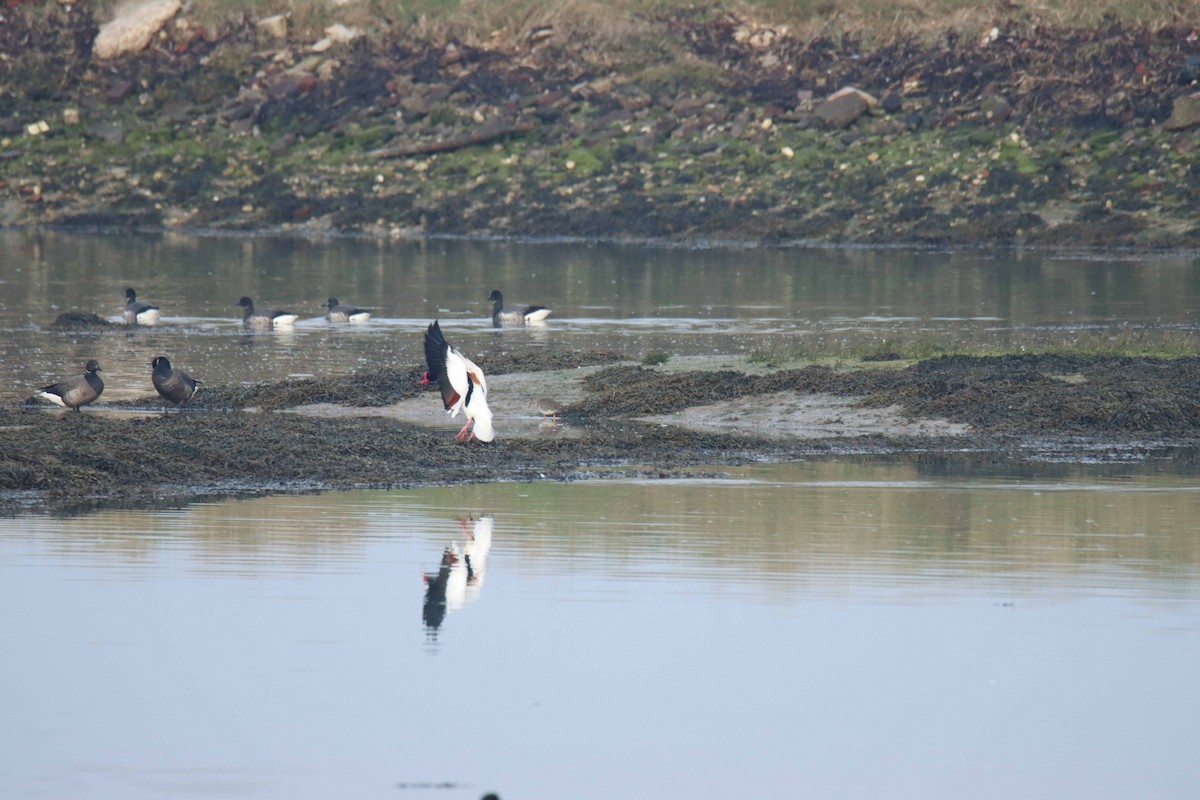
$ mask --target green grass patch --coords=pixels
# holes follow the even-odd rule
[[[1180,328],[1121,327],[1114,330],[1044,331],[1011,331],[997,336],[996,340],[967,342],[932,336],[868,338],[803,342],[791,346],[752,351],[748,356],[749,363],[768,367],[791,367],[801,364],[827,362],[868,366],[908,365],[914,362],[945,355],[990,356],[1020,353],[1049,353],[1063,355],[1174,358],[1200,355],[1200,344],[1194,331]]]

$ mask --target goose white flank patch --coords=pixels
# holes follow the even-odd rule
[[[174,405],[181,410],[183,405],[189,401],[196,395],[199,386],[202,382],[193,378],[187,373],[181,370],[173,368],[167,357],[163,356],[157,356],[151,361],[152,371],[152,382],[159,395],[166,401]]]
[[[273,309],[256,310],[251,297],[243,296],[236,304],[243,308],[243,324],[248,327],[261,328],[269,328],[293,325],[299,315],[289,311]]]
[[[104,383],[97,373],[102,371],[97,361],[93,359],[86,362],[84,374],[75,376],[37,390],[37,395],[58,405],[78,411],[80,407],[95,401],[103,391]]]
[[[551,309],[541,306],[516,304],[504,305],[502,293],[498,290],[493,290],[490,294],[488,299],[493,302],[492,318],[494,326],[513,325],[521,325],[540,322],[544,320],[552,313]]]
[[[136,293],[132,287],[125,290],[126,303],[123,310],[123,319],[126,324],[156,325],[160,318],[160,312],[159,307],[148,302],[137,300]]]
[[[423,382],[437,381],[445,408],[452,418],[461,410],[465,413],[466,422],[455,437],[456,441],[469,441],[472,437],[484,442],[491,442],[495,435],[492,423],[492,414],[487,404],[487,388],[483,370],[446,341],[441,331],[439,323],[435,320],[427,329],[424,342],[428,370]]]
[[[368,321],[371,315],[371,311],[359,308],[352,305],[340,303],[336,297],[329,297],[326,304],[327,311],[326,319],[331,322],[343,323],[347,322],[360,323]]]

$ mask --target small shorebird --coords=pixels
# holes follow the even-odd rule
[[[326,304],[328,311],[325,318],[329,321],[339,323],[350,322],[359,323],[368,321],[371,315],[369,310],[359,308],[352,305],[340,303],[336,297],[329,297]]]
[[[152,371],[152,382],[159,395],[166,401],[173,404],[181,410],[183,405],[192,399],[196,394],[201,381],[194,379],[187,373],[181,370],[173,368],[166,356],[157,356],[151,361]],[[164,406],[164,412],[168,407]]]
[[[563,407],[551,398],[542,397],[533,401],[533,405],[541,414],[545,418],[549,417],[557,422],[557,414],[561,412]]]
[[[487,298],[493,302],[492,318],[494,327],[506,325],[521,325],[540,322],[544,320],[552,313],[551,309],[541,306],[516,304],[504,305],[502,293],[498,290],[493,290]]]
[[[292,325],[298,317],[294,312],[274,309],[256,310],[251,298],[245,295],[236,303],[243,308],[243,324],[248,327],[269,329],[273,327],[288,326]]]
[[[455,437],[456,441],[468,441],[473,437],[482,442],[491,442],[495,435],[492,425],[492,414],[487,404],[487,390],[485,376],[481,369],[445,340],[437,320],[429,325],[425,335],[424,344],[428,369],[421,383],[438,382],[445,408],[452,418],[461,410],[465,412],[466,422]]]
[[[135,291],[132,287],[125,290],[126,302],[122,315],[125,323],[129,324],[154,325],[159,321],[160,315],[159,307],[148,302],[137,300]]]
[[[42,388],[37,391],[37,395],[58,405],[79,411],[80,407],[96,400],[104,390],[104,383],[97,373],[102,371],[97,361],[93,359],[86,363],[84,373]]]

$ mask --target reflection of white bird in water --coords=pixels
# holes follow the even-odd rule
[[[457,548],[452,545],[444,550],[438,572],[433,574],[424,574],[426,589],[422,611],[423,621],[432,637],[436,637],[436,632],[444,619],[447,609],[447,586],[452,566],[457,562],[458,558]]]
[[[455,437],[456,441],[469,441],[473,437],[482,442],[490,442],[496,437],[492,424],[492,414],[487,404],[487,387],[483,370],[446,341],[441,331],[439,324],[436,320],[428,326],[424,342],[428,370],[421,383],[438,382],[445,408],[452,418],[461,410],[465,411],[466,422]]]
[[[483,581],[487,555],[491,545],[493,522],[491,514],[486,514],[473,521],[472,527],[468,529],[466,521],[459,519],[459,525],[467,540],[462,550],[454,543],[444,549],[438,572],[424,575],[426,590],[422,612],[423,620],[431,636],[435,636],[447,613],[459,610],[479,597]]]
[[[479,598],[485,573],[487,553],[490,549],[492,537],[493,517],[489,514],[485,514],[475,521],[469,531],[465,520],[459,520],[459,524],[466,538],[458,565],[452,566],[446,590],[447,607],[449,611],[456,611]]]

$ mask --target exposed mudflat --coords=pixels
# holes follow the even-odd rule
[[[156,397],[135,403],[98,403],[77,414],[21,404],[0,407],[0,509],[83,509],[106,505],[143,505],[204,496],[503,480],[564,480],[601,475],[667,476],[757,461],[858,454],[924,459],[1129,459],[1157,457],[1195,461],[1200,430],[1200,358],[1071,357],[1038,355],[934,358],[905,367],[838,369],[822,366],[766,371],[662,369],[632,365],[604,352],[568,356],[547,352],[498,360],[488,381],[499,436],[491,445],[453,441],[461,420],[448,420],[434,391],[417,383],[419,372],[394,370],[371,376],[206,389],[184,413],[158,414]],[[558,421],[543,420],[530,403],[548,394],[566,406]]]

